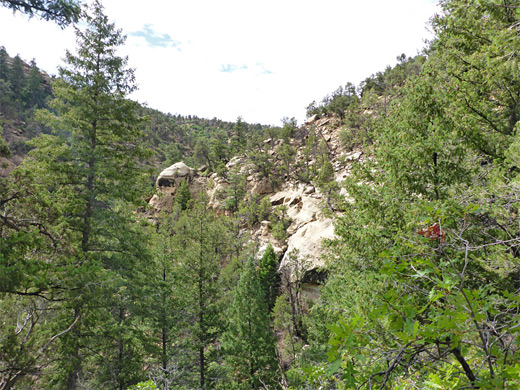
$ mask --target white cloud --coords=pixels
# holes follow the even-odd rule
[[[182,0],[158,0],[146,3],[136,0],[104,0],[106,12],[129,37],[122,52],[129,55],[130,66],[135,67],[140,90],[133,96],[140,101],[145,101],[152,107],[167,112],[234,120],[239,116],[250,122],[278,124],[283,116],[296,117],[301,122],[304,118],[306,106],[349,81],[356,83],[389,65],[394,65],[399,54],[415,55],[424,45],[423,40],[429,37],[425,24],[435,11],[434,0],[373,0],[369,1],[335,0],[312,1],[308,0]],[[25,59],[35,58],[40,67],[53,73],[64,54],[65,48],[74,49],[74,37],[72,29],[61,30],[52,23],[28,18],[0,8],[0,35],[10,55],[18,53]]]

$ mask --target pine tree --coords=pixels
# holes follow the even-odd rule
[[[226,354],[225,359],[232,368],[233,376],[239,388],[248,389],[246,388],[257,389],[264,385],[271,386],[276,386],[276,376],[277,366],[274,337],[271,330],[268,303],[265,298],[265,291],[260,282],[253,260],[249,259],[246,263],[238,284],[233,293],[233,302],[228,311],[229,323],[226,333],[222,337],[223,346]]]
[[[246,180],[245,174],[240,171],[240,167],[236,166],[231,169],[228,175],[228,186],[225,190],[225,194],[227,196],[225,200],[224,208],[234,213],[238,210],[239,206],[242,201],[245,194]]]
[[[190,200],[191,200],[191,194],[186,179],[183,179],[181,182],[177,191],[175,201],[179,206],[182,211],[186,210],[188,208]]]
[[[23,98],[25,107],[30,108],[36,107],[37,108],[43,108],[45,98],[48,94],[45,88],[44,81],[40,71],[33,58],[31,62],[31,69],[28,76],[26,81],[26,85],[23,92]]]
[[[26,84],[26,77],[24,71],[23,62],[19,55],[14,57],[14,58],[11,66],[9,70],[9,75],[8,79],[10,83],[11,87],[13,91],[16,96],[22,96],[22,92]]]
[[[9,67],[7,63],[8,54],[4,46],[0,46],[0,80],[8,81],[9,71]]]
[[[6,143],[2,137],[3,130],[1,126],[0,127],[0,157],[9,157],[11,154],[8,144]]]
[[[186,211],[175,224],[173,237],[171,237],[173,251],[170,259],[176,266],[174,271],[175,275],[177,296],[179,301],[178,314],[182,320],[179,325],[180,333],[177,337],[177,360],[176,364],[186,372],[181,379],[183,384],[191,388],[197,387],[203,389],[211,387],[214,379],[208,374],[212,363],[216,363],[216,357],[213,351],[215,342],[220,335],[224,326],[223,309],[223,287],[220,280],[221,272],[225,263],[229,261],[231,250],[229,235],[224,222],[210,211],[206,209],[205,198],[197,201],[192,208]]]
[[[266,300],[269,312],[272,311],[279,293],[281,280],[278,272],[279,262],[273,247],[269,243],[260,261],[258,272],[259,281],[265,293],[265,300]]]
[[[81,15],[81,9],[80,2],[76,0],[60,0],[52,1],[30,0],[1,0],[0,4],[9,8],[15,11],[19,11],[25,13],[31,17],[35,15],[45,20],[52,20],[62,27],[78,21]]]
[[[336,228],[336,254],[340,260],[334,265],[326,289],[330,307],[337,307],[342,319],[332,329],[330,358],[337,359],[331,366],[331,372],[340,373],[347,387],[403,388],[408,386],[413,375],[414,386],[446,388],[518,388],[517,366],[520,359],[519,350],[500,340],[516,337],[518,321],[517,243],[520,237],[517,221],[517,206],[511,207],[511,201],[518,196],[516,133],[519,115],[518,94],[518,58],[508,57],[520,43],[518,36],[510,27],[516,22],[511,11],[519,6],[518,1],[506,1],[503,6],[475,1],[448,0],[440,2],[445,12],[434,19],[438,37],[419,77],[410,79],[388,111],[377,123],[373,156],[354,166],[353,175],[344,182],[350,198]]]
[[[101,4],[96,0],[87,19],[87,30],[76,29],[78,46],[77,55],[66,53],[66,66],[60,69],[60,78],[54,82],[55,99],[51,103],[51,111],[40,111],[40,119],[53,129],[52,135],[44,135],[34,142],[35,148],[29,168],[39,173],[51,197],[61,208],[61,226],[71,246],[69,260],[65,267],[70,294],[61,313],[65,322],[71,317],[78,321],[73,330],[60,340],[60,358],[56,372],[54,386],[78,387],[78,380],[106,380],[105,386],[125,387],[139,378],[139,360],[135,329],[129,303],[136,292],[130,280],[136,280],[139,274],[138,259],[146,255],[134,223],[135,218],[127,207],[129,203],[137,204],[145,177],[136,160],[147,155],[139,145],[140,134],[136,103],[125,98],[135,89],[133,71],[126,68],[127,59],[116,55],[116,48],[124,43],[124,38],[104,14]],[[108,371],[106,377],[99,373],[90,377],[82,368],[90,358],[92,364],[97,364],[94,352],[104,357],[104,363],[98,366]]]

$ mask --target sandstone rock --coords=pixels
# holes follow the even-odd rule
[[[274,195],[270,197],[271,204],[274,206],[283,204],[284,202],[284,200],[287,194],[286,192],[279,192]]]
[[[360,151],[356,151],[349,153],[345,155],[345,160],[351,160],[349,161],[359,160],[362,154],[362,152]]]
[[[320,212],[320,200],[318,199],[306,196],[302,196],[300,204],[299,202],[295,207],[290,207],[287,212],[288,217],[291,218],[292,222],[288,230],[288,233],[295,234],[297,230],[301,228],[305,225],[317,220],[317,216]]]
[[[270,245],[271,245],[276,255],[279,259],[282,257],[283,253],[283,249],[280,247],[272,243],[268,242],[266,242],[259,248],[256,256],[258,257],[256,258],[261,258],[264,254],[269,244]]]
[[[159,194],[154,194],[150,200],[149,205],[155,209],[157,211],[165,210],[167,211],[171,211],[173,206],[174,198],[174,196],[170,193],[162,192],[159,188],[158,193]]]
[[[181,181],[185,178],[191,179],[194,174],[195,170],[189,167],[183,162],[178,162],[167,168],[160,173],[157,179],[156,184],[157,187],[161,187],[172,186],[176,184]]]
[[[252,192],[259,195],[264,195],[268,194],[272,192],[272,187],[268,179],[264,178],[259,181],[253,183],[251,191]]]
[[[324,266],[324,261],[322,257],[325,252],[322,246],[323,239],[332,239],[334,236],[334,231],[333,220],[324,218],[308,223],[304,225],[289,237],[287,250],[282,259],[280,266],[280,270],[288,270],[292,275],[290,253],[294,250],[298,250],[298,257],[304,264],[305,272]]]
[[[317,119],[317,115],[315,114],[313,115],[304,122],[304,123],[306,126],[310,125],[316,121]]]
[[[226,167],[228,170],[234,167],[234,166],[241,165],[245,164],[247,162],[247,158],[244,156],[234,156],[226,165]]]
[[[307,185],[309,186],[306,186],[303,192],[303,193],[307,195],[311,194],[315,192],[315,187],[311,185]]]

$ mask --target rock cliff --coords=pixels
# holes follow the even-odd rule
[[[149,202],[154,210],[171,210],[178,187],[182,181],[186,179],[193,197],[204,190],[208,197],[210,207],[226,214],[223,194],[230,185],[230,172],[241,174],[245,179],[245,197],[268,198],[273,210],[282,208],[287,222],[283,237],[275,237],[271,221],[263,220],[251,227],[243,227],[249,229],[253,240],[258,243],[260,257],[270,243],[280,259],[280,272],[288,271],[293,278],[297,271],[294,267],[303,267],[304,279],[308,282],[305,287],[308,296],[316,296],[318,290],[312,286],[325,263],[323,256],[325,251],[322,243],[324,239],[334,238],[334,221],[326,211],[328,195],[317,183],[317,177],[312,177],[304,183],[291,176],[286,180],[273,185],[273,181],[257,172],[254,165],[247,156],[236,156],[226,164],[226,173],[219,175],[215,173],[207,176],[181,162],[176,163],[161,172],[156,181],[157,192]],[[314,117],[297,129],[289,144],[296,149],[295,160],[292,165],[297,167],[306,157],[308,166],[316,165],[316,155],[306,156],[304,148],[311,132],[325,148],[334,172],[332,180],[339,184],[346,178],[352,161],[363,157],[362,152],[358,150],[350,151],[343,149],[339,138],[340,128],[331,117],[318,119]],[[284,140],[265,140],[276,145],[283,144]],[[335,187],[335,191],[341,191],[341,185]],[[276,162],[276,151],[271,155]]]

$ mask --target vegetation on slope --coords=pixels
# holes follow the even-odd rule
[[[358,87],[348,84],[309,108],[309,115],[327,116],[341,126],[344,149],[364,148],[365,158],[354,162],[352,172],[343,184],[349,199],[340,196],[327,148],[310,128],[299,129],[288,119],[281,129],[249,127],[240,120],[235,124],[159,115],[124,99],[133,86],[125,77],[114,84],[109,78],[130,75],[123,59],[107,53],[104,72],[91,81],[86,71],[94,62],[89,46],[111,53],[123,40],[96,3],[88,20],[88,29],[81,33],[79,55],[69,55],[61,77],[54,81],[53,100],[38,116],[48,127],[32,142],[28,160],[0,185],[0,310],[4,322],[0,330],[0,388],[217,389],[275,388],[310,389],[468,389],[517,389],[520,385],[520,354],[518,340],[520,317],[518,198],[520,93],[518,47],[519,1],[442,0],[443,13],[432,20],[436,36],[423,55],[412,58],[400,57],[398,65],[368,78]],[[312,181],[331,197],[329,211],[336,215],[336,239],[329,242],[330,254],[320,300],[309,307],[302,299],[304,259],[292,253],[293,276],[276,274],[277,260],[271,247],[259,260],[245,228],[271,216],[273,228],[283,238],[286,220],[282,208],[270,209],[270,203],[246,196],[241,170],[227,171],[222,167],[233,155],[245,153],[255,171],[275,186],[282,180]],[[146,187],[146,174],[142,162],[150,147],[160,152],[155,163],[192,155],[192,163],[226,176],[229,184],[222,200],[228,216],[208,211],[204,194],[192,200],[185,182],[171,213],[160,215],[156,226],[134,216]],[[7,102],[21,114],[30,108],[19,93]]]

